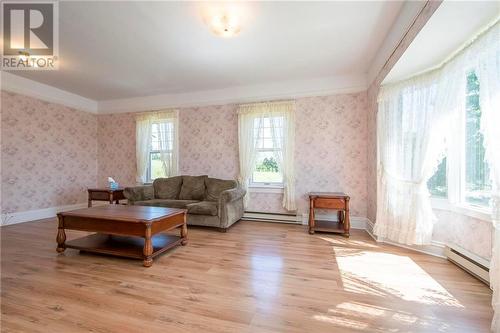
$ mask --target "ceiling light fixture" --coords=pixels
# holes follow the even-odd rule
[[[230,15],[229,13],[224,13],[213,16],[210,21],[210,26],[212,31],[215,35],[227,38],[235,36],[239,33],[241,28],[240,26],[238,17],[234,15]]]

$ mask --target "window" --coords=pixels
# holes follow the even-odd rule
[[[473,205],[484,206],[488,206],[491,194],[491,184],[489,174],[489,168],[485,160],[485,149],[483,143],[483,136],[480,130],[481,111],[479,101],[480,89],[478,79],[475,73],[471,72],[467,77],[467,91],[465,113],[465,140],[464,167],[463,198],[465,202]]]
[[[151,181],[157,178],[167,177],[168,169],[168,161],[172,160],[174,133],[173,122],[163,121],[165,122],[156,122],[151,124],[151,149],[149,153],[148,180]]]
[[[136,114],[136,150],[137,168],[136,181],[140,184],[148,183],[159,177],[170,177],[178,174],[178,114],[177,110],[162,110],[164,111],[147,112]]]
[[[475,72],[471,71],[466,78],[466,95],[464,99],[465,106],[463,117],[463,125],[460,134],[449,139],[448,146],[448,150],[456,153],[444,158],[439,165],[436,172],[429,180],[427,185],[430,193],[433,197],[442,198],[447,198],[451,189],[448,185],[449,180],[461,185],[454,186],[452,192],[458,193],[451,193],[453,200],[468,206],[475,206],[481,208],[485,208],[489,206],[492,188],[489,173],[489,167],[485,160],[485,149],[483,143],[483,136],[480,131],[481,111],[479,100],[480,90],[479,82]]]
[[[255,166],[252,174],[251,183],[252,185],[261,186],[283,186],[283,174],[276,157],[282,154],[283,140],[283,117],[260,117],[254,119],[253,128],[254,137],[256,144]],[[273,140],[273,131],[277,132]]]
[[[448,158],[444,157],[437,169],[435,173],[429,180],[427,184],[430,193],[433,197],[444,198],[448,198],[448,193],[447,170],[447,159]]]

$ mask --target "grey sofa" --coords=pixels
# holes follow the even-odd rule
[[[188,225],[195,225],[216,227],[223,232],[242,217],[244,212],[243,203],[243,198],[246,191],[239,186],[237,181],[233,180],[225,180],[210,178],[207,176],[175,176],[175,177],[155,179],[152,185],[148,185],[132,187],[128,187],[124,189],[124,195],[127,199],[130,205],[154,206],[173,208],[182,208],[187,209],[187,221]]]

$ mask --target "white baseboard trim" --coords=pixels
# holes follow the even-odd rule
[[[34,210],[11,213],[1,214],[1,226],[5,226],[10,225],[27,222],[43,219],[55,217],[59,212],[68,211],[87,207],[87,202],[75,204],[60,206]],[[95,206],[108,204],[105,202],[94,202],[93,205]]]
[[[429,245],[423,246],[410,246],[397,243],[378,237],[373,233],[374,223],[366,217],[361,217],[351,216],[351,229],[365,230],[376,242],[389,244],[395,246],[442,258],[446,258],[446,247],[459,247],[454,244],[448,245],[440,242],[434,241]],[[4,226],[55,217],[60,212],[84,208],[87,207],[87,203],[80,203],[76,204],[60,206],[8,214],[1,214],[1,222],[0,226]],[[251,212],[245,212],[242,220],[253,221],[262,221],[278,223],[286,223],[308,225],[308,213],[297,215],[293,215]],[[317,214],[315,218],[328,221],[337,221],[337,214]],[[484,266],[489,267],[489,262],[463,250],[466,253]],[[94,202],[93,206],[104,205],[109,203],[103,202]]]
[[[261,221],[279,223],[301,224],[301,220],[297,215],[289,214],[285,214],[258,212],[245,212],[242,219],[248,221]]]

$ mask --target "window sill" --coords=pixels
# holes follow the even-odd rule
[[[466,205],[466,204],[455,205],[451,204],[448,200],[440,198],[431,198],[431,205],[433,209],[451,212],[477,219],[492,222],[491,215],[491,210],[487,208],[482,209],[478,207]]]
[[[250,185],[247,190],[251,193],[272,193],[281,194],[285,191],[284,190],[283,186],[269,185]]]

